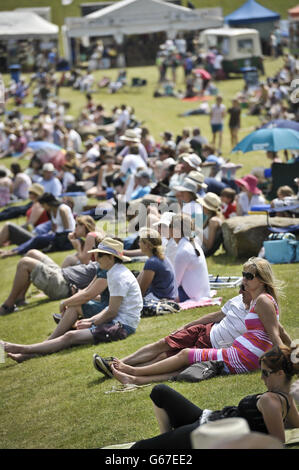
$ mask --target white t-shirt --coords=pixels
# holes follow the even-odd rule
[[[141,168],[146,169],[147,167],[142,157],[138,154],[127,154],[123,159],[121,166],[121,173],[125,174],[125,176],[129,170],[132,173],[136,173],[137,169]]]
[[[195,300],[199,300],[203,297],[210,297],[210,288],[208,270],[205,256],[201,247],[196,243],[196,247],[200,253],[200,257],[196,255],[194,248],[190,241],[183,237],[179,242],[177,246],[177,251],[174,262],[175,274],[178,287],[181,286],[190,299]]]
[[[263,195],[261,194],[257,195],[253,195],[250,201],[246,192],[243,191],[239,193],[238,205],[240,206],[242,211],[242,215],[244,215],[248,214],[248,210],[249,212],[253,206],[257,206],[264,205],[265,203],[265,199]]]
[[[107,280],[110,297],[119,296],[123,298],[118,311],[117,316],[113,319],[113,323],[119,322],[129,326],[132,328],[136,329],[140,319],[141,311],[143,307],[143,300],[140,288],[137,280],[131,271],[122,264],[116,263],[107,273]]]
[[[223,56],[220,54],[219,54],[215,57],[214,64],[214,69],[219,70],[223,67],[222,66]]]
[[[224,114],[226,110],[226,106],[223,104],[222,103],[219,107],[217,104],[214,104],[211,109],[211,121],[210,119],[211,124],[223,124]]]
[[[162,245],[164,249],[164,252],[165,256],[172,265],[173,266],[174,266],[175,258],[177,250],[177,245],[173,238],[169,239],[163,237],[162,240]]]
[[[15,184],[15,188],[13,192],[15,196],[21,199],[27,199],[28,197],[28,193],[29,189],[32,184],[32,183],[31,179],[29,175],[25,173],[20,173],[16,175]]]
[[[88,150],[85,155],[87,159],[93,162],[96,161],[97,157],[98,159],[100,155],[100,151],[97,145],[95,145]]]
[[[234,297],[225,303],[221,310],[225,316],[219,323],[215,323],[210,332],[210,340],[213,348],[217,348],[218,349],[223,348],[230,347],[235,339],[239,336],[242,336],[246,331],[245,321],[245,317],[248,312],[245,308],[245,306],[242,299],[242,295],[237,295],[239,296]]]

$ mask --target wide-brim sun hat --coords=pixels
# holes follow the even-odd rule
[[[45,163],[42,168],[42,171],[46,171],[53,172],[55,171],[55,168],[53,164],[51,163]]]
[[[197,183],[202,189],[206,189],[208,187],[206,183],[204,181],[205,177],[204,174],[198,171],[194,170],[193,170],[187,175],[186,179],[190,180]]]
[[[226,418],[221,420],[211,421],[196,428],[191,434],[192,449],[217,449],[217,444],[237,439],[250,433],[250,429],[247,422],[244,418]]]
[[[258,179],[253,175],[250,174],[245,176],[244,177],[239,179],[235,179],[235,181],[238,186],[242,186],[246,188],[246,190],[250,191],[252,194],[257,195],[261,193],[261,190],[257,187],[258,181]]]
[[[197,183],[194,182],[186,178],[181,185],[177,186],[174,186],[174,191],[179,192],[188,192],[192,193],[197,194],[198,187]]]
[[[37,183],[35,183],[30,186],[28,192],[31,193],[32,193],[38,196],[39,197],[43,195],[45,191],[43,186]]]
[[[202,206],[211,211],[217,212],[218,211],[221,209],[221,201],[220,197],[216,194],[211,192],[208,192],[203,198],[199,198],[199,202],[203,205]]]
[[[101,253],[111,255],[123,261],[131,261],[131,258],[128,257],[123,255],[124,247],[123,243],[121,241],[106,237],[99,244],[96,249],[94,249],[87,252],[90,253]]]
[[[199,167],[202,162],[201,158],[197,155],[193,153],[194,154],[186,154],[180,155],[181,160],[183,161],[193,168],[196,169]]]
[[[120,140],[124,141],[128,141],[138,143],[140,143],[140,139],[136,132],[132,130],[126,130],[124,136],[123,134],[120,138]]]

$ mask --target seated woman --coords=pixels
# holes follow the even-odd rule
[[[44,193],[44,188],[40,184],[36,183],[29,188],[29,198],[32,202],[31,206],[26,212],[26,223],[21,226],[11,222],[7,222],[2,228],[0,232],[0,246],[10,244],[14,244],[19,245],[33,238],[34,234],[28,229],[36,227],[41,224],[49,220],[48,215],[46,211],[41,205],[38,200]],[[5,251],[1,250],[1,254],[5,257]]]
[[[120,170],[120,166],[115,163],[115,157],[111,152],[105,156],[105,162],[100,168],[98,172],[97,180],[97,184],[91,188],[87,190],[87,196],[89,197],[106,198],[106,192],[107,188],[111,186],[113,180],[116,174]]]
[[[256,177],[250,174],[243,177],[243,178],[235,180],[236,184],[241,188],[241,192],[236,196],[237,210],[237,215],[240,216],[247,215],[253,206],[260,206],[266,203],[265,199],[261,191],[257,186],[258,181]]]
[[[221,228],[224,218],[221,212],[221,199],[215,193],[208,192],[201,201],[203,209],[203,242],[202,247],[206,257],[211,255],[219,248],[222,237],[222,230]]]
[[[183,369],[194,363],[210,360],[220,361],[224,367],[224,373],[231,374],[237,374],[244,373],[258,369],[260,356],[274,346],[283,346],[286,341],[286,336],[282,338],[279,326],[279,314],[277,302],[278,298],[278,287],[269,262],[261,258],[252,257],[244,265],[242,274],[245,291],[248,291],[252,299],[249,311],[245,318],[245,325],[247,330],[243,335],[236,338],[231,347],[218,349],[184,349],[174,356],[148,366],[140,367],[131,367],[115,359],[112,365],[114,376],[123,383],[129,383],[144,384],[156,381],[166,380],[176,375]]]
[[[74,232],[69,233],[68,238],[76,252],[75,254],[69,255],[66,257],[62,264],[62,268],[79,264],[87,264],[93,259],[93,255],[89,251],[97,246],[104,237],[104,233],[100,230],[96,230],[96,223],[92,217],[87,215],[88,216],[78,216],[76,219],[76,224]]]
[[[140,273],[137,279],[139,283],[141,291],[145,301],[148,300],[171,299],[173,300],[177,298],[177,290],[174,272],[172,265],[164,256],[161,237],[158,231],[151,229],[143,228],[140,232],[140,238],[139,242],[142,256],[148,256],[148,260],[146,261],[143,269]]]
[[[74,248],[68,238],[68,234],[74,231],[75,227],[75,220],[71,209],[67,204],[63,203],[50,193],[45,193],[37,200],[43,208],[50,216],[52,227],[52,231],[43,235],[37,235],[10,251],[7,251],[0,256],[2,257],[13,256],[26,253],[32,249],[44,249],[46,248],[52,251],[60,251],[69,250]]]
[[[18,362],[30,359],[35,355],[43,355],[53,353],[75,345],[89,344],[124,339],[129,335],[135,333],[137,327],[139,323],[141,312],[143,305],[142,297],[139,285],[135,277],[131,271],[124,266],[123,262],[129,259],[122,255],[123,249],[123,244],[119,241],[107,237],[100,243],[96,249],[91,251],[96,254],[99,265],[101,269],[107,271],[107,279],[109,294],[109,305],[91,318],[85,318],[76,322],[76,330],[70,331],[63,333],[64,326],[62,320],[57,327],[62,327],[59,331],[60,336],[51,337],[46,341],[30,345],[23,345],[3,342],[4,350],[8,353],[8,357]],[[67,318],[67,324],[68,330],[73,324],[74,318]]]
[[[299,373],[298,357],[299,353],[298,346],[287,347],[283,345],[279,347],[275,347],[262,355],[259,362],[261,370],[261,379],[267,388],[266,392],[245,396],[237,406],[227,406],[221,410],[213,411],[200,408],[176,391],[164,384],[156,385],[150,395],[154,405],[154,409],[161,434],[155,437],[139,441],[133,444],[132,449],[192,449],[191,434],[198,426],[209,422],[230,417],[239,417],[246,420],[251,432],[256,432],[273,436],[283,443],[285,442],[285,428],[299,428],[299,415],[294,398],[298,399],[296,393],[297,381],[291,386],[293,376]],[[296,361],[292,358],[294,354]]]
[[[189,299],[194,300],[199,300],[203,297],[209,297],[210,293],[209,276],[205,256],[199,242],[195,239],[193,230],[194,224],[191,218],[185,214],[178,214],[173,217],[169,226],[169,238],[174,240],[177,245],[174,260],[174,269],[178,291],[179,301],[183,302]]]

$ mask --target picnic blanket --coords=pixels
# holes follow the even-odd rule
[[[188,98],[182,98],[182,101],[192,102],[201,101],[205,101],[209,100],[213,98],[214,97],[209,95],[207,96],[196,96]]]
[[[222,297],[213,297],[215,296],[217,291],[216,290],[212,290],[211,292],[211,296],[209,297],[204,297],[199,300],[192,300],[190,299],[183,302],[179,303],[181,310],[185,310],[195,308],[208,306],[217,305],[221,305],[222,299]]]

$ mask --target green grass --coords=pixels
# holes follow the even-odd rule
[[[114,380],[105,380],[93,369],[92,356],[95,351],[104,356],[114,355],[120,357],[127,355],[143,345],[161,338],[178,327],[208,312],[214,311],[218,307],[209,307],[180,312],[176,315],[167,315],[163,317],[142,319],[135,335],[117,343],[76,347],[56,354],[37,358],[19,365],[8,359],[0,366],[0,449],[54,449],[78,448],[87,449],[154,436],[158,431],[149,396],[151,386],[127,393],[109,393],[118,383]],[[173,98],[152,99],[152,95],[157,79],[157,70],[153,67],[128,69],[129,77],[140,76],[148,79],[148,86],[139,90],[128,89],[111,96],[104,90],[93,95],[97,103],[102,102],[108,110],[115,104],[126,103],[134,106],[138,118],[143,119],[158,141],[161,130],[169,129],[176,133],[186,126],[200,125],[203,134],[210,138],[209,120],[205,117],[182,119],[177,117],[178,113],[191,106]],[[58,312],[59,302],[38,297],[35,289],[31,288],[29,295],[29,304],[10,316],[0,318],[0,338],[9,341],[28,344],[38,342],[47,338],[55,327],[51,313]],[[173,387],[201,406],[217,409],[230,404],[236,404],[244,395],[264,390],[258,372],[250,374],[217,378],[197,384],[183,383],[171,383]],[[292,338],[299,338],[297,314],[298,265],[273,265],[274,274],[285,283],[285,296],[281,302],[281,321]],[[243,260],[233,260],[220,250],[216,255],[208,259],[209,273],[214,274],[240,275]],[[245,164],[240,176],[255,166],[268,165],[263,153],[231,156],[227,126],[225,132],[224,155]],[[0,303],[5,299],[9,291],[19,257],[0,260],[0,267],[2,274]],[[61,89],[61,98],[70,100],[72,104],[71,114],[77,115],[85,102],[84,95],[67,89]],[[218,83],[227,105],[243,83],[242,79]],[[243,115],[243,134],[258,123],[258,119]],[[236,294],[236,290],[226,289],[219,291],[223,303]],[[280,62],[268,60],[266,64],[268,75],[278,69]],[[67,253],[53,253],[53,259],[60,264]],[[117,71],[97,72],[97,78],[107,74],[114,77]],[[13,159],[4,159],[8,166]],[[141,268],[139,264],[131,268]],[[182,76],[179,80],[182,86]]]

